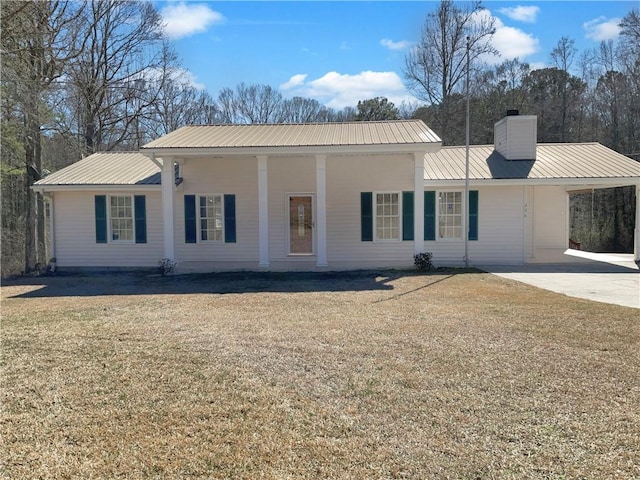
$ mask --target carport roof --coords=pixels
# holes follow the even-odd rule
[[[563,144],[537,144],[537,160],[507,160],[495,150],[493,145],[471,146],[469,156],[469,168],[470,180],[515,179],[589,179],[620,178],[640,180],[640,163],[614,151],[598,143],[579,143],[573,144],[565,143]],[[444,147],[437,152],[425,154],[425,180],[465,180],[465,147],[455,147]]]

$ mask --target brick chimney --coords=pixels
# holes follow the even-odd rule
[[[494,149],[508,160],[536,160],[537,131],[537,117],[534,115],[519,115],[518,110],[507,110],[507,116],[495,123],[494,128]]]

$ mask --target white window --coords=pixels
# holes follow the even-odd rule
[[[463,217],[462,192],[457,191],[451,192],[438,192],[438,239],[462,239],[463,223]]]
[[[133,205],[132,196],[126,195],[121,196],[110,196],[109,212],[110,224],[110,239],[114,242],[132,242],[134,239],[134,228]]]
[[[401,226],[400,224],[401,220],[400,192],[394,192],[392,193],[375,193],[375,224],[376,240],[400,240]]]
[[[224,219],[223,214],[223,202],[222,195],[208,195],[199,197],[199,215],[200,237],[200,241],[222,241],[224,237],[223,232]]]

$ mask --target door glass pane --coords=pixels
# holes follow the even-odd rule
[[[312,207],[312,197],[308,196],[291,196],[289,199],[289,254],[309,254],[313,253],[313,230]]]

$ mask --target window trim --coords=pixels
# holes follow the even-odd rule
[[[225,218],[224,197],[224,193],[195,193],[196,201],[196,239],[197,243],[210,244],[218,244],[225,243]],[[221,221],[222,225],[221,230],[221,240],[203,240],[201,234],[202,230],[201,225],[202,218],[200,212],[200,201],[201,197],[220,197],[221,213]]]
[[[435,190],[436,195],[435,208],[435,223],[436,221],[435,230],[435,241],[438,242],[454,243],[459,242],[464,242],[465,234],[468,234],[467,229],[467,224],[465,206],[465,194],[464,190],[450,189],[443,190]],[[440,193],[460,193],[461,197],[461,233],[460,237],[440,237],[440,227],[439,223],[440,217]]]
[[[107,243],[112,244],[135,244],[136,236],[135,213],[135,200],[133,194],[114,193],[114,194],[107,194]],[[132,217],[131,215],[132,227],[132,238],[129,240],[113,239],[112,217],[111,204],[111,199],[114,197],[129,197],[131,204],[131,209]]]
[[[403,241],[403,192],[394,190],[394,191],[372,191],[373,229],[373,242],[380,243],[394,243]],[[398,194],[398,234],[397,238],[383,239],[378,238],[377,233],[377,225],[378,221],[377,208],[377,194]]]

